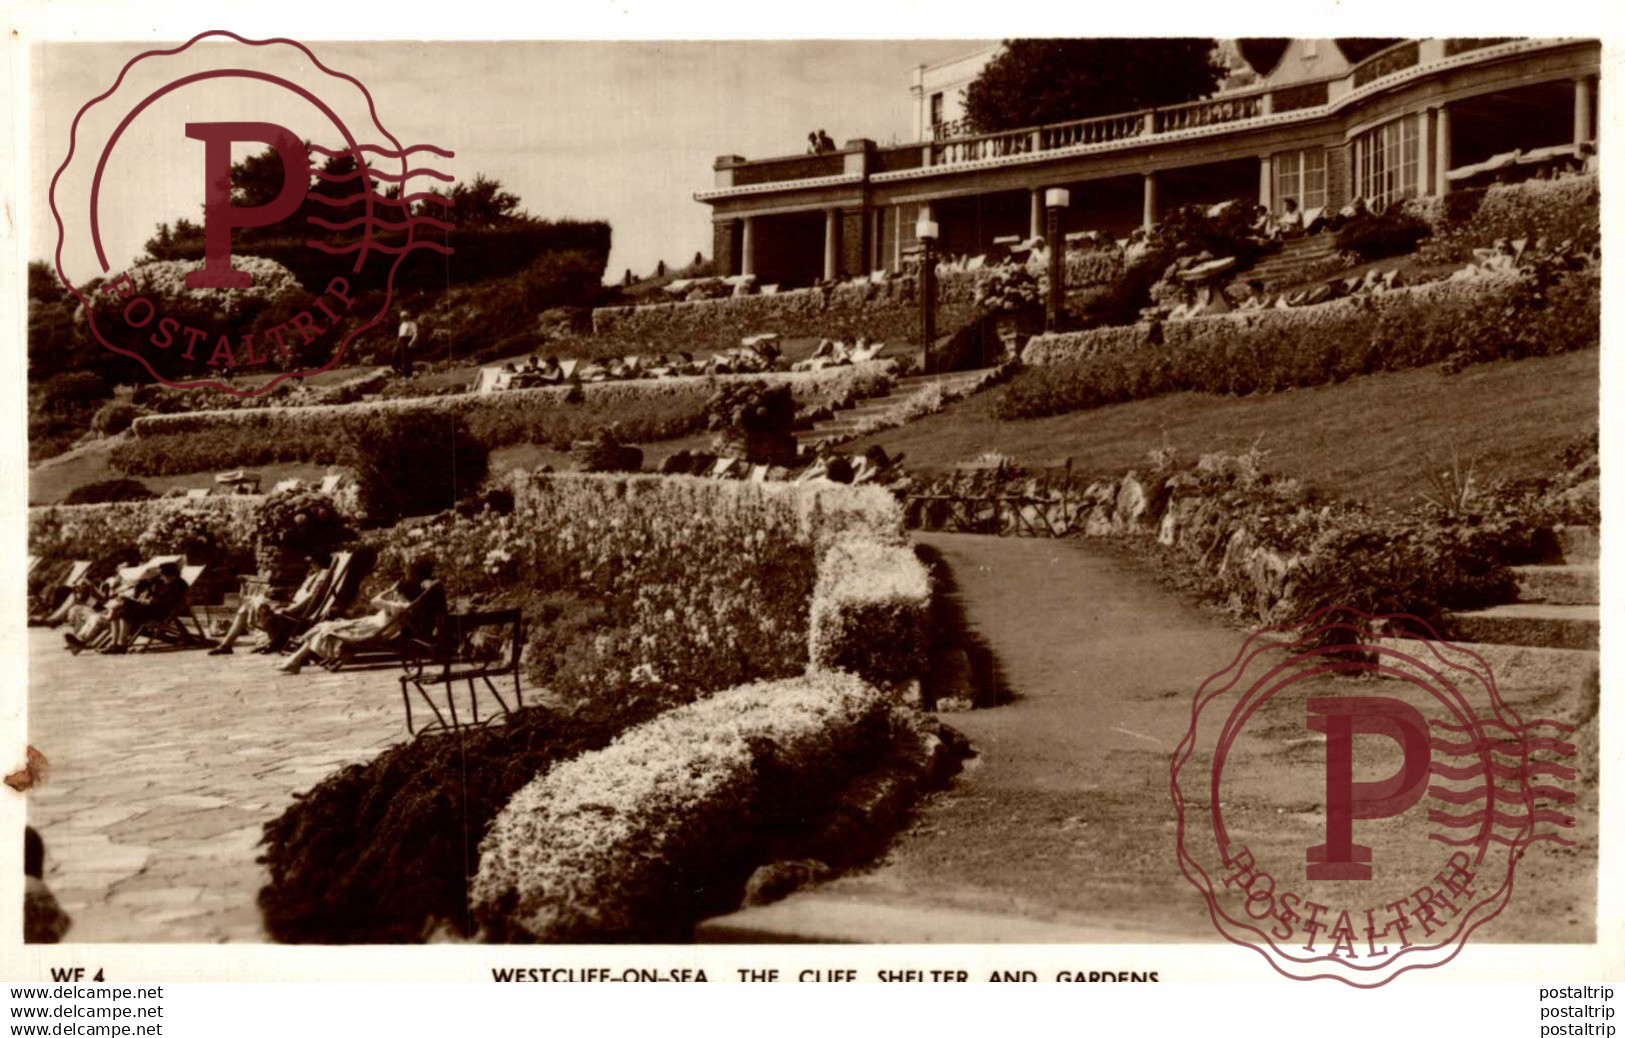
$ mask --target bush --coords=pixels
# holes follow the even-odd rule
[[[420,941],[442,924],[466,936],[474,929],[467,902],[467,884],[482,835],[513,793],[558,762],[607,745],[621,726],[587,718],[567,718],[540,708],[528,708],[501,727],[476,729],[441,738],[424,738],[391,747],[370,762],[348,766],[297,797],[284,813],[265,825],[263,857],[271,878],[257,898],[268,933],[279,942],[345,943],[396,943]]]
[[[422,411],[390,416],[376,416],[364,424],[347,448],[343,463],[352,470],[359,508],[364,515],[387,525],[406,517],[433,514],[450,509],[460,500],[478,489],[488,472],[488,449],[471,435],[466,422],[458,415]]]
[[[489,450],[522,442],[567,449],[576,441],[589,439],[613,423],[624,442],[646,443],[686,436],[704,427],[707,403],[721,386],[740,381],[788,385],[797,400],[811,404],[886,385],[888,364],[879,362],[814,372],[609,382],[515,390],[489,394],[466,393],[342,405],[276,406],[144,416],[131,425],[133,437],[116,446],[111,455],[114,466],[131,475],[164,475],[287,461],[333,464],[342,460],[345,442],[364,435],[373,422],[424,411],[463,417],[474,437]]]
[[[85,559],[99,564],[125,561],[141,557],[140,540],[160,517],[173,513],[191,513],[206,523],[215,546],[223,557],[230,558],[253,554],[252,515],[259,499],[248,496],[231,496],[201,499],[169,498],[97,504],[30,507],[28,540],[30,553],[52,560]]]
[[[821,560],[810,616],[809,652],[813,666],[851,672],[880,687],[893,687],[918,677],[924,672],[928,640],[927,617],[931,601],[930,577],[910,546],[887,545],[865,537],[842,539],[830,547]]]
[[[134,405],[118,401],[109,401],[94,414],[91,421],[91,431],[101,436],[112,436],[124,432],[141,413]]]
[[[1408,253],[1414,250],[1418,243],[1432,232],[1430,225],[1404,205],[1395,204],[1386,207],[1381,214],[1366,212],[1342,227],[1336,234],[1335,245],[1338,250],[1357,254],[1364,262]]]
[[[1431,260],[1464,262],[1472,258],[1472,249],[1491,246],[1498,240],[1544,239],[1550,247],[1568,240],[1578,250],[1591,250],[1601,242],[1600,185],[1597,174],[1584,174],[1505,185],[1495,185],[1480,191],[1452,192],[1445,196],[1445,228],[1425,250]]]
[[[253,542],[256,547],[282,548],[302,555],[329,552],[353,536],[332,497],[315,491],[289,490],[270,494],[263,498],[254,510],[251,521]]]
[[[883,746],[889,734],[889,703],[853,676],[820,673],[775,683],[744,686],[666,713],[627,732],[606,748],[555,767],[520,790],[498,814],[480,848],[480,864],[469,894],[476,918],[487,940],[565,942],[592,940],[683,941],[695,920],[736,904],[755,855],[777,827],[804,821],[832,799],[843,783]]]
[[[1551,354],[1595,347],[1600,340],[1600,287],[1595,270],[1565,271],[1557,261],[1539,261],[1517,274],[1452,280],[1308,307],[1236,313],[1187,321],[1041,337],[1023,355],[1031,367],[1017,375],[995,406],[997,416],[1007,420],[1036,418],[1184,391],[1241,395],[1337,382],[1357,375],[1448,362],[1452,370],[1480,361]]]
[[[67,505],[79,505],[143,501],[157,497],[145,484],[137,480],[122,478],[117,478],[80,485],[74,488],[67,494],[63,502]]]
[[[707,429],[722,432],[787,433],[794,426],[796,403],[788,385],[771,385],[758,381],[725,383],[706,404]]]

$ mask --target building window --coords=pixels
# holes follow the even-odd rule
[[[1272,158],[1275,177],[1274,208],[1276,212],[1282,212],[1286,198],[1295,199],[1301,212],[1326,206],[1326,159],[1324,148],[1306,149],[1275,153]]]
[[[1418,119],[1414,114],[1391,121],[1356,138],[1358,161],[1356,173],[1358,194],[1374,209],[1380,210],[1391,203],[1418,196],[1417,176],[1420,145]]]
[[[943,123],[943,112],[944,96],[942,92],[938,92],[931,95],[930,100],[930,123],[934,136],[936,131],[940,129]]]

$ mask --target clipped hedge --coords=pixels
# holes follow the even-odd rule
[[[1513,184],[1495,184],[1482,191],[1479,203],[1468,215],[1456,214],[1424,252],[1432,259],[1467,261],[1474,247],[1486,247],[1501,239],[1545,239],[1551,246],[1567,240],[1582,250],[1599,244],[1601,233],[1599,176],[1594,173],[1545,180],[1535,179]]]
[[[1455,367],[1486,360],[1555,354],[1597,346],[1600,336],[1600,286],[1594,268],[1571,273],[1542,269],[1510,273],[1487,273],[1305,307],[1240,312],[1183,321],[1046,336],[1033,340],[1023,358],[1030,367],[1016,377],[996,406],[1003,419],[1036,418],[1183,391],[1242,395],[1336,382],[1358,375],[1446,362]]]
[[[336,405],[248,408],[144,416],[131,425],[132,437],[114,448],[111,461],[124,472],[137,475],[161,475],[290,461],[330,464],[340,462],[346,442],[364,433],[373,420],[421,412],[462,416],[473,438],[489,450],[524,442],[566,447],[614,424],[623,442],[652,442],[684,436],[704,429],[708,402],[720,386],[735,380],[789,385],[800,403],[841,399],[855,387],[872,385],[887,368],[885,361],[812,372],[777,372],[697,378],[650,379],[535,388],[484,394],[464,393]]]
[[[198,499],[178,498],[156,498],[142,501],[34,507],[29,510],[28,544],[30,553],[52,560],[82,559],[104,564],[143,555],[142,535],[160,521],[182,513],[197,517],[210,533],[217,550],[229,556],[253,553],[254,513],[262,498],[255,496],[228,496]]]
[[[881,543],[872,539],[848,536],[835,542],[822,557],[810,615],[809,652],[812,665],[827,669],[849,671],[876,685],[893,686],[920,676],[926,667],[931,586],[928,572],[911,547]]]
[[[735,901],[753,862],[752,850],[766,842],[776,827],[795,823],[828,802],[863,761],[875,755],[889,738],[890,702],[855,676],[823,672],[779,682],[743,686],[668,712],[626,732],[604,749],[560,764],[519,790],[497,816],[480,847],[480,863],[469,892],[474,914],[487,940],[561,942],[596,940],[678,941],[686,938],[692,922]]]

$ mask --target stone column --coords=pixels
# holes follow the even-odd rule
[[[1573,142],[1576,146],[1589,142],[1591,138],[1592,106],[1591,78],[1583,76],[1574,80],[1574,101]]]
[[[740,275],[755,275],[755,235],[754,230],[755,218],[748,216],[742,219],[740,270]]]
[[[1259,157],[1260,168],[1259,181],[1258,204],[1267,209],[1273,209],[1273,164],[1271,156],[1266,154]]]
[[[838,209],[830,208],[825,211],[823,278],[826,282],[834,282],[839,276],[840,214]]]
[[[1448,106],[1441,106],[1437,111],[1435,119],[1435,138],[1436,142],[1434,171],[1435,179],[1435,194],[1442,196],[1449,192],[1449,183],[1447,175],[1451,168],[1451,138],[1450,115]]]
[[[1032,188],[1030,192],[1029,240],[1037,239],[1043,234],[1045,217],[1043,201],[1043,188]]]
[[[1417,190],[1418,196],[1424,197],[1434,194],[1431,155],[1433,144],[1433,108],[1427,108],[1415,115],[1418,122]]]
[[[1149,172],[1143,175],[1143,211],[1142,226],[1148,230],[1156,223],[1157,210],[1156,173]]]

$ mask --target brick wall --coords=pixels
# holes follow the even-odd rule
[[[845,277],[852,277],[867,273],[866,248],[868,241],[868,222],[864,210],[852,210],[841,213],[840,240],[840,274]]]
[[[734,251],[734,221],[729,218],[713,222],[713,248],[712,253],[714,269],[719,275],[728,276],[737,272],[737,263]]]
[[[1343,145],[1326,149],[1327,173],[1327,209],[1334,210],[1341,208],[1351,200],[1353,189],[1353,152],[1352,145]]]

